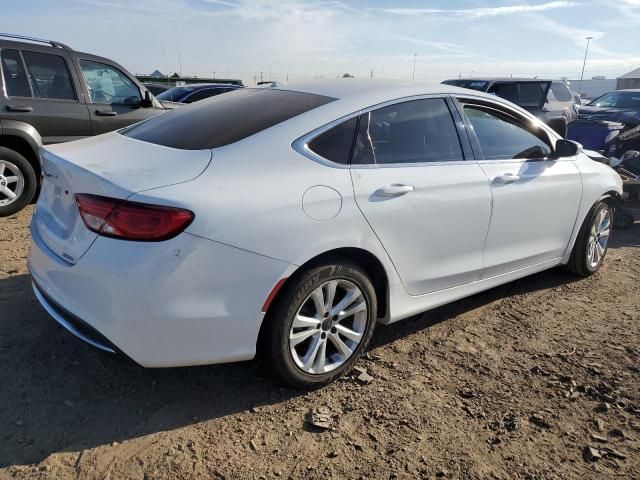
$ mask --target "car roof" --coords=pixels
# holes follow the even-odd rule
[[[339,100],[362,99],[366,103],[373,102],[373,104],[405,97],[434,94],[455,94],[468,95],[470,91],[464,88],[434,82],[362,79],[344,78],[346,79],[327,79],[307,81],[280,83],[272,88],[326,96]],[[481,96],[495,100],[495,96],[486,95],[481,92],[473,92]]]
[[[538,78],[512,77],[462,77],[460,78],[456,78],[445,80],[446,81],[472,81],[495,82],[565,82],[560,79]]]

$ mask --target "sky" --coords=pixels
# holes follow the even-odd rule
[[[584,78],[600,75],[613,78],[640,66],[640,0],[370,0],[20,0],[3,0],[3,12],[0,18],[0,31],[58,40],[76,49],[111,58],[135,74],[151,73],[155,68],[166,74],[181,70],[183,75],[237,78],[252,86],[256,80],[293,80],[323,77],[332,78],[347,73],[360,77],[410,79],[415,68],[415,79],[436,81],[459,76],[531,76],[580,78],[587,36],[592,37]]]

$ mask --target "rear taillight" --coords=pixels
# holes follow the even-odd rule
[[[79,212],[87,228],[101,235],[114,238],[137,241],[160,241],[172,238],[179,234],[192,222],[194,215],[191,211],[172,207],[133,202],[95,195],[85,194],[76,194],[76,200]]]

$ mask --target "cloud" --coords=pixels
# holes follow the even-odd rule
[[[501,16],[514,14],[534,12],[540,12],[555,9],[573,7],[580,5],[576,2],[570,1],[554,1],[536,5],[527,4],[497,7],[486,7],[462,9],[442,9],[420,8],[380,8],[375,10],[393,14],[409,16],[422,15],[444,15],[474,19],[481,18]],[[636,2],[639,0],[625,0],[629,2]]]

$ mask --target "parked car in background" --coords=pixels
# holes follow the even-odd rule
[[[204,84],[193,84],[182,86],[178,86],[170,89],[158,95],[156,98],[162,102],[187,103],[191,103],[225,93],[244,88],[243,86],[228,84],[202,83]]]
[[[640,88],[633,90],[620,90],[607,93],[595,99],[586,105],[579,108],[579,118],[586,120],[619,122],[625,124],[628,128],[632,128],[640,124]]]
[[[156,96],[170,89],[171,87],[165,84],[153,83],[144,82],[143,84],[147,90],[148,90],[155,96]]]
[[[622,192],[620,178],[610,167],[591,160],[576,143],[564,139],[531,114],[498,97],[450,86],[352,79],[288,84],[282,87],[247,89],[216,97],[104,136],[44,149],[45,178],[31,228],[31,247],[28,261],[36,297],[53,318],[71,332],[106,352],[122,352],[145,367],[166,367],[248,360],[257,354],[290,384],[305,389],[325,384],[350,370],[370,341],[376,322],[391,323],[443,304],[558,265],[582,277],[598,271],[607,251],[612,211]]]
[[[564,81],[556,80],[517,78],[463,78],[446,80],[442,83],[480,91],[495,95],[510,101],[523,108],[542,120],[563,137],[566,137],[568,123],[577,118],[578,106],[576,99]]]
[[[28,204],[36,194],[41,176],[48,173],[40,169],[39,150],[42,145],[70,141],[115,130],[165,112],[164,108],[136,78],[121,66],[108,59],[85,53],[77,52],[58,42],[10,34],[0,34],[0,173],[0,213],[0,217],[15,213]]]

